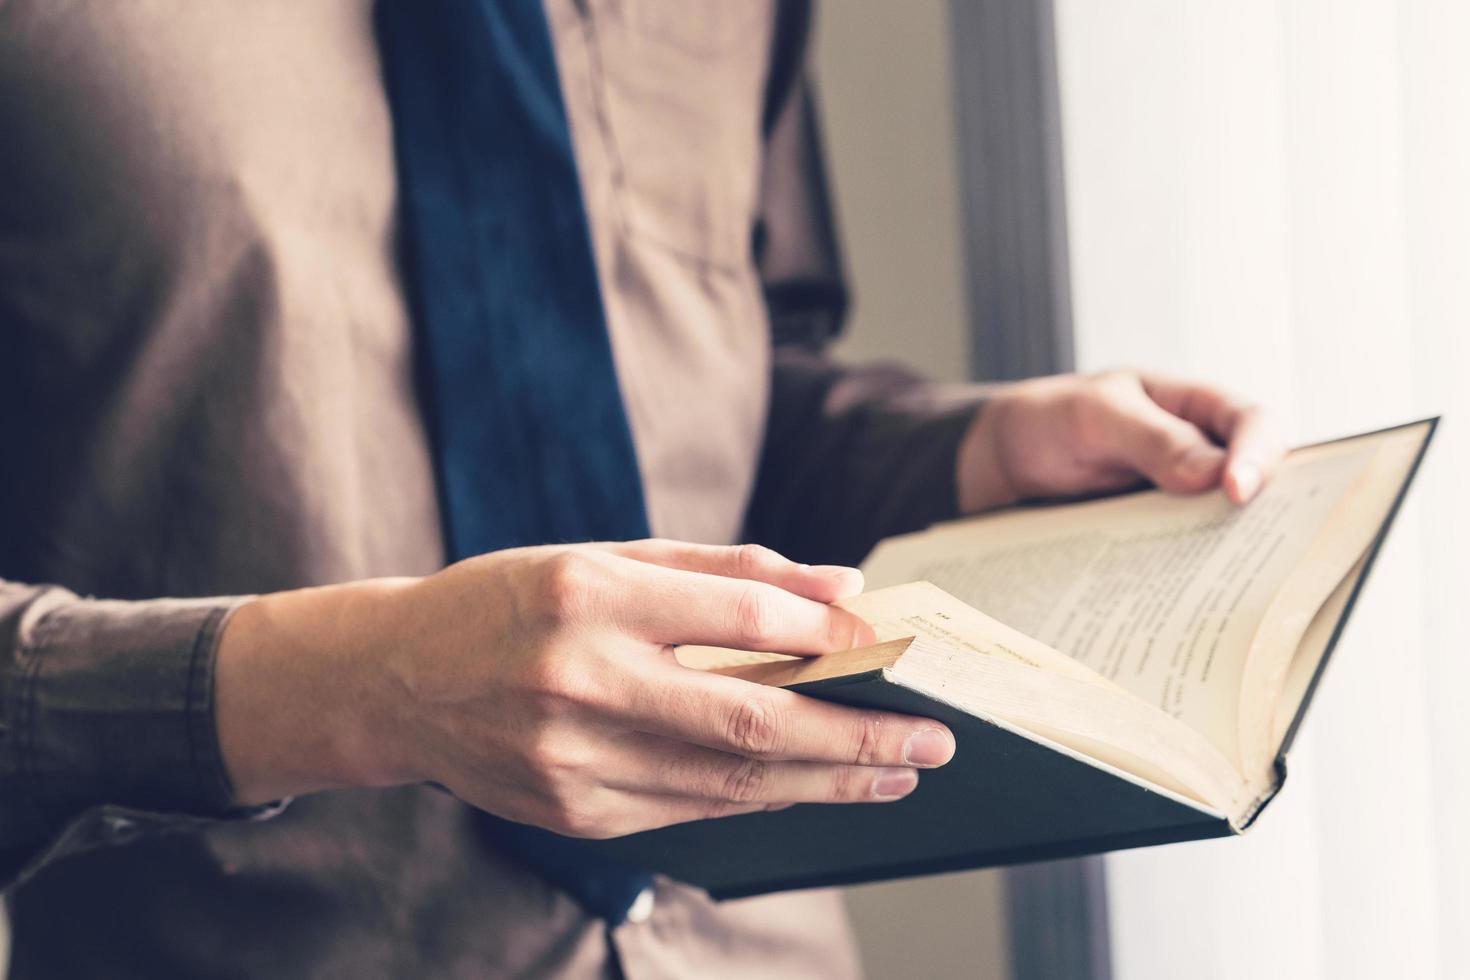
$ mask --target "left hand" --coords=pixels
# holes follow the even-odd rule
[[[958,475],[961,508],[966,514],[1026,499],[1069,496],[1120,489],[1145,480],[1172,492],[1198,492],[1222,485],[1231,500],[1243,505],[1259,491],[1285,453],[1257,406],[1212,387],[1144,373],[1118,370],[1089,375],[1068,374],[1027,380],[1001,387],[980,411],[960,449]]]

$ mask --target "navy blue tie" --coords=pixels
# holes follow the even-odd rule
[[[550,32],[540,0],[377,0],[376,23],[392,108],[406,251],[448,548],[452,560],[520,544],[645,538],[648,528],[635,452],[616,377]],[[589,911],[616,925],[651,877],[593,856],[574,840],[486,815],[485,820],[496,843],[568,891]]]

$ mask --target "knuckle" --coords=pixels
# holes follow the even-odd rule
[[[833,607],[826,610],[826,638],[829,649],[838,651],[846,649],[854,642],[860,621],[856,616]]]
[[[1128,365],[1115,365],[1090,375],[1091,379],[1103,385],[1119,387],[1127,387],[1138,383],[1140,378],[1140,370]]]
[[[884,723],[881,715],[875,712],[862,712],[856,722],[855,749],[853,756],[853,764],[860,766],[871,766],[878,763],[882,744]]]
[[[582,802],[566,799],[557,801],[552,811],[549,829],[562,835],[576,838],[595,839],[610,836],[607,819],[595,808]]]
[[[777,562],[777,554],[766,547],[756,544],[741,544],[734,549],[734,563],[736,574],[743,578],[754,578]]]
[[[769,784],[771,774],[769,764],[757,759],[742,760],[728,773],[720,797],[729,803],[744,804],[756,802],[762,798]]]
[[[567,550],[550,557],[546,564],[542,589],[542,598],[547,616],[554,622],[560,624],[575,622],[584,617],[593,600],[599,579],[599,567],[589,556],[577,551]]]
[[[571,768],[569,756],[561,740],[547,731],[534,736],[524,749],[524,757],[526,766],[543,788],[554,792],[561,784],[567,771]]]
[[[583,838],[598,838],[615,836],[618,831],[620,815],[617,808],[610,805],[611,798],[608,792],[583,780],[575,778],[568,772],[555,770],[536,774],[533,789],[542,802],[540,807],[541,819],[534,821],[545,828],[567,836]]]
[[[1111,406],[1123,406],[1136,399],[1141,389],[1141,381],[1137,372],[1125,369],[1114,369],[1097,376],[1093,385],[1083,387],[1093,389],[1086,393],[1093,399],[1099,400]]]
[[[739,641],[746,646],[757,647],[767,643],[775,637],[777,611],[771,595],[764,589],[751,584],[741,591],[734,610],[734,628]]]
[[[696,819],[713,819],[729,815],[733,812],[739,812],[739,808],[727,802],[717,801],[710,801],[699,806],[696,812]]]
[[[1094,392],[1080,391],[1067,398],[1062,407],[1062,417],[1069,440],[1088,447],[1102,444],[1107,434],[1109,421],[1105,416],[1112,403],[1111,398],[1103,388]]]
[[[602,753],[597,744],[587,738],[569,733],[563,726],[541,725],[522,749],[522,759],[533,780],[545,794],[554,798],[574,796],[586,789],[596,787],[598,783],[597,775]]]
[[[859,787],[858,770],[848,767],[835,767],[830,787],[830,799],[834,801],[848,801],[860,796]]]
[[[754,757],[764,757],[774,755],[780,751],[784,737],[781,715],[769,701],[760,697],[752,697],[740,703],[731,714],[727,727],[727,741],[741,754]]]
[[[1163,462],[1172,463],[1183,457],[1190,447],[1175,437],[1175,434],[1162,427],[1149,426],[1139,435],[1145,454],[1149,457]]]

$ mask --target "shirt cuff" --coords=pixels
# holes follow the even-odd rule
[[[99,844],[124,842],[150,829],[172,829],[208,820],[268,816],[280,807],[236,808],[219,749],[212,705],[217,642],[228,618],[244,599],[117,601],[81,600],[59,588],[39,592],[11,624],[10,640],[0,708],[0,843],[0,887],[9,885],[55,856]]]

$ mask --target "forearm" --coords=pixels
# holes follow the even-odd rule
[[[958,448],[956,478],[958,508],[962,514],[973,514],[1014,503],[1021,499],[1022,493],[1015,485],[1004,464],[1000,450],[1000,433],[1009,410],[1009,400],[1002,394],[1003,386],[988,386],[983,411],[977,411]]]
[[[210,643],[188,703],[208,706],[209,793],[193,822],[254,813],[237,806],[338,787],[433,782],[499,817],[575,836],[617,836],[685,820],[752,812],[797,802],[882,802],[904,796],[916,783],[915,769],[943,765],[954,749],[948,732],[931,720],[829,704],[679,665],[668,652],[682,642],[816,656],[873,642],[871,627],[833,603],[859,589],[862,578],[850,569],[803,566],[761,549],[646,541],[511,549],[468,559],[423,579],[376,580],[269,595],[239,605],[225,630],[194,629]],[[71,774],[86,790],[79,804],[105,811],[113,800],[139,793],[99,772]],[[110,757],[137,767],[131,736],[148,732],[151,719],[111,725]],[[129,659],[146,668],[170,661],[164,648]],[[50,854],[38,837],[23,858],[32,869]],[[108,646],[77,644],[72,652],[105,659]],[[146,604],[117,603],[122,615],[137,614]],[[0,796],[0,817],[16,811],[8,796]],[[0,866],[0,885],[18,877]]]

